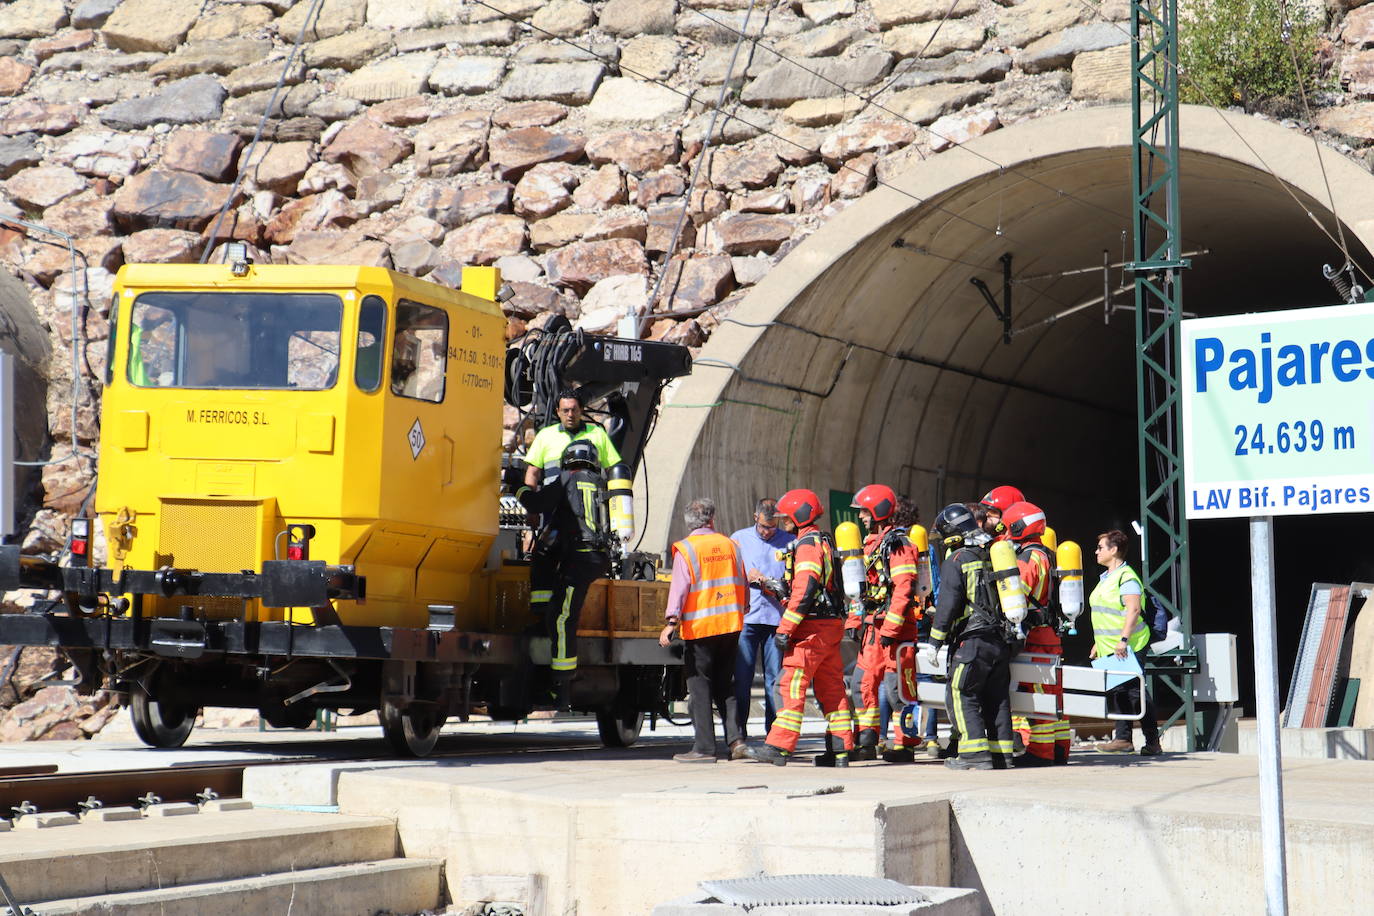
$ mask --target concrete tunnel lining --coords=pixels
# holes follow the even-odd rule
[[[1000,327],[968,280],[977,275],[1000,292],[1000,255],[1010,250],[1015,275],[1044,274],[1122,259],[1129,200],[1130,113],[1118,105],[1052,115],[989,134],[921,163],[849,206],[787,255],[718,328],[700,354],[693,374],[669,391],[637,485],[645,514],[643,548],[658,551],[683,533],[679,514],[686,500],[702,494],[717,500],[724,527],[747,523],[755,498],[794,486],[811,486],[825,502],[829,491],[883,480],[914,496],[927,521],[942,502],[974,497],[997,483],[1033,480],[1041,502],[1082,537],[1132,517],[1136,469],[1133,316],[1125,311],[1105,327],[1099,310],[1002,343]],[[1335,211],[1358,263],[1374,244],[1374,177],[1353,162],[1292,129],[1249,116],[1184,105],[1181,130],[1183,246],[1210,248],[1184,276],[1184,308],[1204,315],[1336,302],[1313,260],[1339,261],[1339,250],[1315,227],[1309,212],[1336,234],[1321,166],[1334,190]],[[1098,272],[1014,287],[1014,325],[1020,328],[1101,293],[1102,275]],[[1120,514],[1104,512],[1103,493],[1120,494]],[[1284,275],[1280,255],[1304,266],[1301,276]],[[1103,441],[1121,443],[1119,454],[1100,456]],[[892,247],[897,238],[938,256]],[[1270,176],[1266,163],[1292,190],[1297,202]]]

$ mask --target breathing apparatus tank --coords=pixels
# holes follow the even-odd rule
[[[1057,553],[1058,544],[1057,535],[1053,528],[1046,526],[1041,537],[1041,543],[1045,545],[1052,553]]]
[[[1000,603],[1004,614],[1008,621],[1014,625],[1019,625],[1027,615],[1027,605],[1025,592],[1020,578],[1015,549],[1009,541],[1000,540],[993,543],[989,549],[993,571],[993,578],[996,583]]]
[[[918,552],[916,598],[923,599],[931,594],[932,586],[931,565],[929,551],[929,540],[927,530],[922,526],[913,524],[908,531],[909,540]]]
[[[1066,541],[1059,545],[1056,553],[1057,573],[1061,579],[1059,594],[1061,611],[1069,625],[1068,634],[1077,635],[1076,620],[1083,610],[1084,592],[1082,555],[1080,546],[1074,541]]]
[[[841,560],[841,575],[846,597],[852,605],[860,600],[866,583],[862,539],[858,525],[853,522],[845,521],[835,527],[835,539],[837,552]]]
[[[632,490],[632,476],[628,468],[622,464],[617,464],[607,471],[607,484],[610,524],[613,533],[623,545],[628,544],[634,533],[635,523]]]

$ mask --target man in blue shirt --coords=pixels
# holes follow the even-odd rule
[[[795,535],[778,529],[776,516],[776,499],[765,498],[758,501],[752,526],[735,531],[731,536],[737,546],[750,583],[750,605],[739,640],[735,681],[737,694],[736,712],[742,737],[745,733],[756,661],[762,649],[765,693],[765,732],[772,726],[777,706],[776,691],[781,665],[781,653],[773,639],[781,619],[782,605],[763,585],[764,579],[780,580],[786,569],[775,553],[795,540]]]

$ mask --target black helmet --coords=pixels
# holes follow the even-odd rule
[[[939,512],[934,521],[933,532],[936,536],[943,539],[948,546],[955,546],[964,543],[966,539],[976,543],[979,539],[975,536],[982,532],[971,511],[963,503],[955,503],[947,506]]]
[[[594,444],[586,440],[579,439],[571,442],[563,451],[560,463],[563,470],[570,470],[577,467],[582,467],[593,470],[598,470],[600,466],[599,452]]]

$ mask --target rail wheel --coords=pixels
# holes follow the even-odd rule
[[[604,747],[623,748],[631,746],[638,740],[645,717],[644,712],[627,710],[617,707],[605,707],[597,711],[597,723],[599,735]]]
[[[193,728],[197,710],[176,703],[165,695],[161,699],[153,698],[140,684],[134,684],[131,689],[130,712],[136,734],[148,746],[162,748],[173,748],[183,746]]]
[[[434,706],[426,704],[413,704],[403,710],[389,703],[384,702],[379,711],[379,715],[384,735],[388,743],[396,753],[404,756],[425,757],[433,751],[446,717]]]

